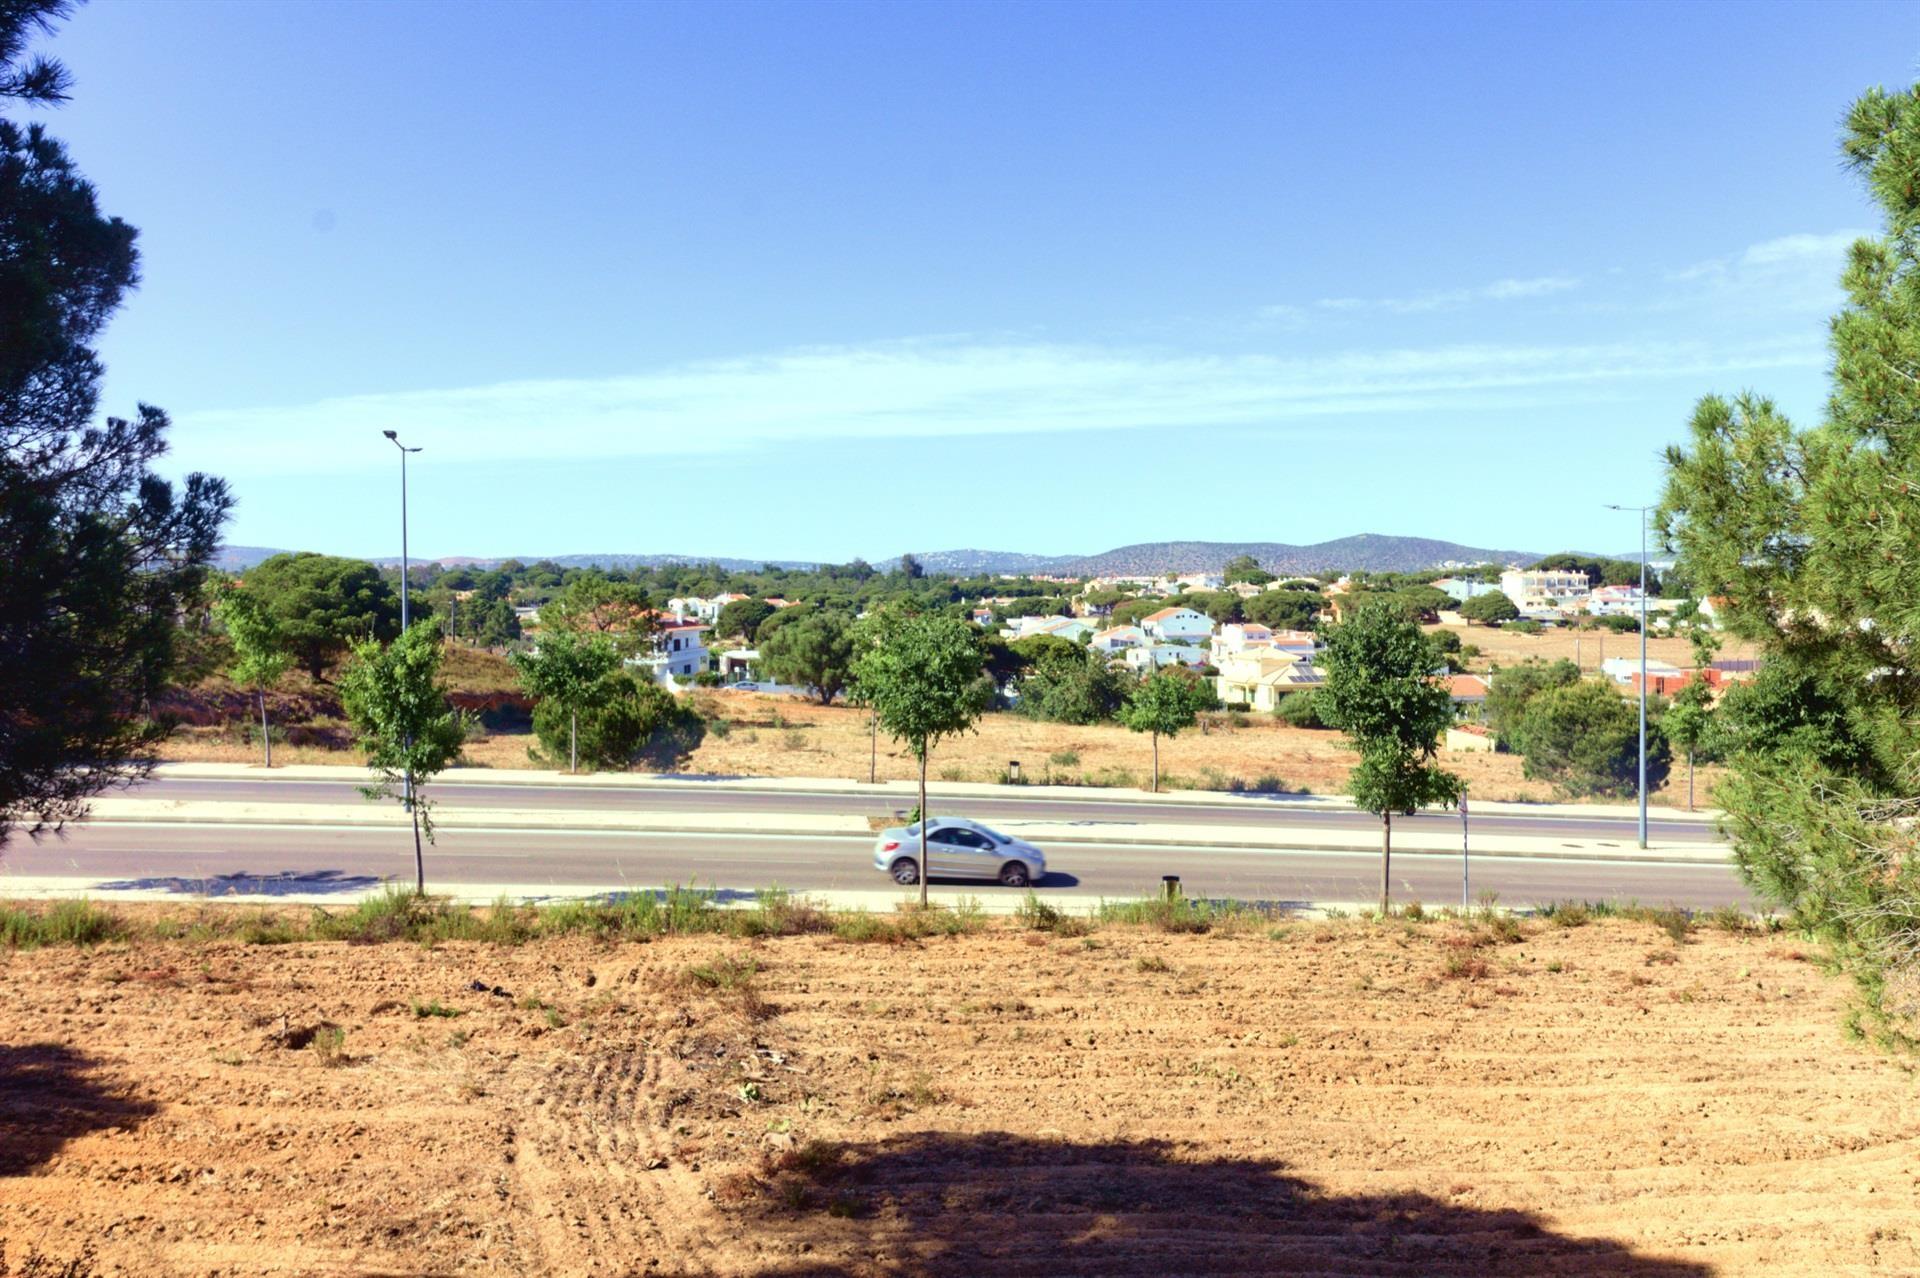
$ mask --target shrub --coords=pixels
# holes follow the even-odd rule
[[[116,939],[126,934],[127,926],[119,916],[95,907],[84,899],[57,902],[44,910],[37,911],[16,907],[0,907],[0,942],[12,948],[28,949],[57,944],[89,946]]]

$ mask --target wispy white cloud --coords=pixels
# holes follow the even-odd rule
[[[1504,278],[1482,286],[1431,291],[1406,296],[1377,298],[1333,297],[1318,299],[1314,305],[1325,311],[1350,312],[1371,310],[1397,314],[1414,314],[1459,309],[1476,303],[1524,300],[1563,292],[1580,287],[1580,278],[1570,275],[1556,274],[1526,278]]]
[[[1702,282],[1722,287],[1780,288],[1783,284],[1793,286],[1797,293],[1811,287],[1833,291],[1845,264],[1847,251],[1855,240],[1871,232],[1850,229],[1827,233],[1802,233],[1786,235],[1750,245],[1741,252],[1696,263],[1669,275],[1669,281],[1684,283]]]
[[[1797,338],[1722,350],[1703,343],[1580,345],[1456,345],[1299,357],[1257,354],[1203,355],[1112,347],[942,339],[799,349],[754,357],[703,362],[604,379],[521,381],[451,389],[351,396],[304,405],[178,415],[180,460],[232,475],[341,471],[386,461],[365,445],[378,429],[395,428],[448,461],[495,462],[737,453],[800,443],[842,440],[985,436],[1025,433],[1278,426],[1303,419],[1356,414],[1403,414],[1504,402],[1515,394],[1590,395],[1645,379],[1817,364],[1823,359],[1818,332]]]

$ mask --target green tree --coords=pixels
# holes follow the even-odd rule
[[[929,754],[941,739],[972,729],[985,703],[980,655],[965,624],[946,617],[910,616],[883,627],[876,642],[861,653],[854,668],[862,697],[873,710],[878,725],[910,749],[919,766],[919,854],[918,879],[922,906],[927,902],[927,770]]]
[[[1540,692],[1577,683],[1582,675],[1574,662],[1562,659],[1551,663],[1528,661],[1509,668],[1495,670],[1492,674],[1484,707],[1486,723],[1502,746],[1517,753],[1525,753],[1525,718],[1527,705]]]
[[[150,748],[166,731],[147,711],[177,668],[181,646],[174,618],[196,608],[232,500],[222,481],[193,473],[177,487],[153,471],[166,448],[167,416],[144,404],[132,420],[98,417],[103,366],[91,346],[138,278],[135,228],[100,211],[94,189],[44,127],[0,118],[0,843],[16,824],[35,832],[83,816],[88,798],[146,775]],[[60,63],[25,52],[70,6],[48,0],[0,3],[0,105],[45,106],[65,101],[70,80]]]
[[[1224,566],[1223,575],[1226,584],[1245,583],[1264,586],[1275,579],[1273,574],[1264,570],[1253,556],[1244,554],[1230,558]]]
[[[1192,681],[1173,672],[1162,670],[1139,682],[1119,712],[1119,720],[1132,731],[1150,733],[1152,740],[1152,792],[1157,793],[1160,773],[1158,744],[1161,737],[1173,738],[1181,731],[1193,726],[1198,718]]]
[[[345,655],[351,646],[368,639],[390,640],[400,632],[398,595],[377,567],[367,561],[302,552],[272,556],[245,573],[245,585],[272,619],[292,655],[315,680],[323,680],[329,667]]]
[[[1834,696],[1845,739],[1819,746],[1805,733],[1785,748],[1747,748],[1730,754],[1731,777],[1717,789],[1743,874],[1831,946],[1884,1032],[1920,1037],[1920,1000],[1889,998],[1888,989],[1908,988],[1920,963],[1920,854],[1905,827],[1920,743],[1920,663],[1912,659],[1920,614],[1920,341],[1920,90],[1871,90],[1855,102],[1843,122],[1840,154],[1882,209],[1885,234],[1855,241],[1842,280],[1846,301],[1827,334],[1834,376],[1822,423],[1802,431],[1763,396],[1707,397],[1696,408],[1686,443],[1667,451],[1667,485],[1657,523],[1692,589],[1716,600],[1716,614],[1735,635],[1761,645],[1767,664]],[[1723,701],[1722,714],[1737,720],[1735,689]]]
[[[399,797],[411,817],[416,857],[416,892],[425,894],[422,836],[433,842],[430,806],[420,787],[460,757],[467,726],[461,714],[450,705],[438,675],[443,648],[436,624],[422,620],[388,645],[369,638],[354,645],[339,684],[343,705],[377,781],[362,791],[371,800]]]
[[[245,588],[229,588],[216,603],[213,610],[226,632],[234,653],[229,675],[237,685],[253,689],[258,702],[265,767],[272,768],[270,726],[264,693],[285,677],[293,663],[271,614]]]
[[[570,774],[578,770],[579,715],[603,693],[606,680],[620,667],[621,659],[609,635],[557,630],[545,634],[534,651],[513,653],[510,658],[528,692],[545,704],[550,701],[566,718],[568,729],[567,755]]]
[[[1328,630],[1321,658],[1328,680],[1317,692],[1322,714],[1331,725],[1343,731],[1361,759],[1348,780],[1356,805],[1382,818],[1381,909],[1390,909],[1391,819],[1395,812],[1410,814],[1428,803],[1454,804],[1462,790],[1459,778],[1435,764],[1439,737],[1454,717],[1448,686],[1433,675],[1441,659],[1418,626],[1390,608],[1375,604],[1361,606],[1349,621]]]
[[[1290,727],[1304,729],[1321,729],[1329,727],[1321,711],[1316,689],[1302,689],[1285,694],[1276,705],[1274,714]]]
[[[1519,618],[1521,614],[1518,608],[1508,596],[1498,590],[1472,596],[1458,606],[1459,613],[1470,624],[1476,622],[1488,625],[1496,625]]]
[[[1319,613],[1325,608],[1325,597],[1316,591],[1281,588],[1267,591],[1243,601],[1242,614],[1245,620],[1265,625],[1278,630],[1313,630]]]
[[[1670,706],[1660,719],[1661,735],[1685,752],[1687,764],[1687,805],[1689,812],[1695,808],[1695,758],[1714,728],[1712,690],[1703,680],[1695,678],[1681,687]]]
[[[587,572],[574,575],[559,593],[540,607],[539,620],[542,631],[559,631],[606,636],[621,656],[631,656],[644,646],[654,629],[649,597],[642,588],[628,581],[616,580],[601,572]]]
[[[774,615],[776,610],[762,599],[747,598],[732,601],[723,606],[716,617],[715,634],[724,637],[752,637],[761,625]]]
[[[474,646],[494,649],[506,647],[522,639],[522,626],[512,606],[505,597],[489,597],[477,591],[463,603],[460,628]]]
[[[587,704],[576,714],[563,710],[558,702],[542,702],[534,708],[533,726],[543,759],[558,759],[564,750],[578,749],[578,757],[590,767],[624,769],[642,761],[661,772],[676,771],[697,750],[705,736],[706,722],[686,703],[651,678],[638,677],[621,668],[595,684]]]
[[[1635,703],[1622,696],[1612,684],[1601,680],[1585,679],[1542,691],[1528,702],[1524,714],[1523,773],[1529,778],[1551,781],[1565,794],[1580,796],[1632,794],[1636,789],[1638,769],[1638,716]],[[1648,791],[1663,785],[1670,763],[1670,749],[1655,720],[1648,728]]]
[[[1044,721],[1083,725],[1109,721],[1127,700],[1129,679],[1110,667],[1105,657],[1055,636],[1030,636],[1011,645],[1027,662],[1027,673],[1019,680],[1017,712]]]
[[[854,656],[854,628],[851,619],[840,611],[819,611],[765,633],[772,620],[762,625],[763,638],[759,645],[761,670],[778,682],[806,688],[824,705],[830,705],[845,689],[850,679]]]

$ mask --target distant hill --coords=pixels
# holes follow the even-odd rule
[[[1529,563],[1541,556],[1533,552],[1475,547],[1439,540],[1371,534],[1306,545],[1275,543],[1166,542],[1133,545],[1074,560],[1061,571],[1083,575],[1220,570],[1230,559],[1249,554],[1270,572],[1310,574],[1344,570],[1410,572],[1446,563]]]
[[[1425,538],[1364,534],[1309,545],[1263,542],[1174,541],[1136,544],[1089,555],[1042,555],[1025,552],[966,549],[910,552],[929,572],[959,575],[1038,573],[1081,576],[1218,571],[1231,559],[1249,554],[1271,572],[1309,574],[1346,570],[1411,572],[1445,563],[1530,563],[1542,556],[1534,552],[1484,548]],[[546,559],[563,567],[594,567],[623,570],[669,564],[715,564],[727,571],[754,571],[769,563],[781,568],[804,569],[818,566],[818,561],[759,559],[680,554],[605,553],[514,556],[526,564]],[[268,548],[223,546],[215,563],[224,570],[239,571],[281,551]],[[434,561],[446,565],[493,566],[503,559],[448,556]],[[883,572],[897,566],[901,556],[872,561]],[[384,566],[398,565],[397,556],[373,560]]]
[[[227,572],[241,572],[273,556],[284,552],[275,548],[223,545],[216,552],[212,566]]]

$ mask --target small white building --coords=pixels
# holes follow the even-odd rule
[[[1462,602],[1483,594],[1502,593],[1502,586],[1497,583],[1476,579],[1446,577],[1432,582],[1433,586],[1441,590],[1457,601]]]
[[[1012,641],[1039,635],[1047,635],[1078,643],[1083,636],[1092,636],[1095,627],[1085,620],[1057,615],[1036,617],[1022,617],[1010,619],[1008,628],[1001,633]]]
[[[1207,651],[1193,644],[1167,643],[1150,643],[1125,650],[1124,659],[1128,669],[1143,673],[1174,665],[1197,667],[1207,663]]]
[[[1175,606],[1161,609],[1143,618],[1140,626],[1150,638],[1161,643],[1180,644],[1192,644],[1209,640],[1216,625],[1208,616],[1191,608]]]
[[[1585,607],[1589,614],[1597,617],[1619,615],[1638,617],[1641,611],[1642,597],[1638,586],[1603,586],[1591,590]]]
[[[1148,640],[1139,626],[1118,626],[1095,632],[1088,646],[1093,650],[1110,656],[1114,653],[1143,646]]]
[[[1635,655],[1626,657],[1608,657],[1601,662],[1600,668],[1603,675],[1617,684],[1631,686],[1640,674],[1641,664],[1639,657]],[[1650,658],[1646,661],[1646,670],[1649,680],[1678,677],[1682,672],[1680,668],[1666,661]]]

